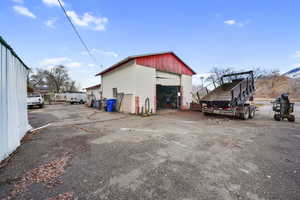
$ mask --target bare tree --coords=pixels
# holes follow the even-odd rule
[[[271,84],[271,88],[273,89],[278,78],[279,76],[280,78],[280,73],[278,69],[272,69],[268,71],[267,70],[265,76],[263,77],[269,79]]]
[[[61,65],[53,67],[50,69],[37,69],[36,72],[31,74],[28,79],[28,86],[34,90],[39,88],[45,86],[52,92],[56,92],[56,93],[68,91],[78,91],[80,87],[74,80],[71,80],[68,74],[68,71],[64,66]]]
[[[223,68],[215,67],[210,71],[211,75],[205,80],[210,84],[213,84],[215,88],[220,85],[221,85],[221,77],[226,74],[232,73],[236,72],[233,69],[228,67],[229,68]]]
[[[266,70],[260,67],[257,67],[252,69],[253,73],[254,79],[255,80],[262,78],[266,76],[267,72]]]
[[[29,87],[33,88],[34,90],[34,88],[42,86],[46,84],[46,79],[45,74],[43,69],[37,69],[35,73],[32,73],[32,70],[30,76],[29,74],[28,83]]]
[[[67,82],[70,80],[67,69],[63,66],[61,65],[53,67],[49,70],[45,70],[44,72],[46,76],[47,82],[50,89],[57,93],[58,93],[62,91],[64,86],[66,85],[66,81]]]
[[[70,80],[66,82],[64,87],[64,91],[73,92],[80,90],[78,89],[79,87],[78,88],[76,81]]]

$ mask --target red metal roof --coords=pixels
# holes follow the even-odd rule
[[[101,87],[101,84],[96,84],[98,85],[91,86],[87,88],[84,88],[87,90],[96,89]]]
[[[135,59],[136,60],[136,64],[144,66],[151,67],[155,68],[161,71],[165,71],[180,74],[192,75],[197,74],[186,64],[173,52],[163,52],[161,53],[147,54],[132,56],[126,58],[108,68],[101,72],[97,74],[96,75],[96,76],[105,74],[117,68],[130,61]]]

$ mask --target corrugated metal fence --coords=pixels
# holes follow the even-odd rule
[[[18,58],[14,52],[0,37],[0,90],[0,157],[0,161],[7,157],[10,154],[20,145],[20,141],[25,134],[29,128],[27,112],[27,76],[28,70],[22,61]]]

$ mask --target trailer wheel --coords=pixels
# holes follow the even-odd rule
[[[250,115],[250,112],[249,107],[245,107],[244,112],[243,114],[242,112],[242,119],[245,120],[249,119]]]
[[[279,114],[274,114],[274,119],[277,121],[281,121],[281,115]]]
[[[295,116],[293,115],[289,115],[287,119],[288,119],[289,122],[295,122]]]
[[[249,117],[250,119],[254,118],[255,114],[255,109],[251,108],[250,109]]]

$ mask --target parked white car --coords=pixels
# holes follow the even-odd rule
[[[69,93],[65,96],[67,96],[66,101],[67,102],[71,104],[76,104],[74,103],[82,104],[86,103],[86,93],[82,93],[80,92],[78,93]]]
[[[27,98],[27,106],[30,107],[39,106],[37,107],[42,108],[44,105],[44,99],[40,93],[28,93]]]

